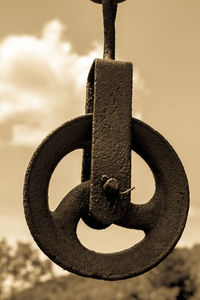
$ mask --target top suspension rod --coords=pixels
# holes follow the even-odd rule
[[[117,3],[125,1],[126,0],[91,0],[91,1],[102,4],[103,13],[104,33],[104,53],[103,58],[106,59],[110,59],[114,60],[115,58],[115,22],[117,10]]]
[[[117,10],[117,4],[113,4],[113,0],[102,0],[103,7],[103,12],[104,32],[104,53],[103,58],[106,59],[110,59],[114,60],[115,58],[115,21]]]

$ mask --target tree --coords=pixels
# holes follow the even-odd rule
[[[192,249],[186,248],[179,248],[181,249],[176,249],[156,268],[152,270],[149,274],[149,279],[153,287],[157,289],[161,287],[167,288],[169,290],[176,289],[176,297],[172,299],[181,300],[186,300],[190,299],[196,292],[194,276],[192,276],[192,267],[195,263],[190,261]],[[197,256],[196,259],[197,261]]]
[[[19,291],[24,289],[34,287],[38,283],[44,280],[53,278],[54,277],[51,260],[46,259],[42,259],[39,254],[38,250],[34,249],[30,243],[18,242],[17,243],[15,248],[10,246],[6,240],[2,239],[0,242],[0,295],[2,299],[7,295],[13,296]]]
[[[0,298],[1,298],[4,292],[4,286],[7,279],[9,266],[10,265],[11,253],[11,248],[8,244],[6,240],[7,239],[4,239],[0,240]]]

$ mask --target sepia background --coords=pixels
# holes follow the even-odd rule
[[[66,121],[84,114],[85,96],[85,88],[88,71],[94,58],[102,56],[103,34],[101,6],[87,0],[50,0],[5,0],[0,0],[0,170],[0,238],[5,237],[14,244],[16,240],[33,241],[25,221],[23,210],[23,184],[25,172],[29,161],[36,147],[47,134]],[[133,115],[156,129],[170,142],[183,162],[189,180],[191,199],[191,203],[187,225],[178,246],[190,246],[200,242],[199,229],[200,222],[199,181],[199,165],[200,141],[199,136],[200,120],[199,116],[200,104],[200,87],[199,83],[200,73],[200,0],[127,0],[119,5],[116,23],[116,59],[133,62],[134,69],[133,88]],[[108,252],[122,250],[133,245],[143,237],[143,233],[112,226],[104,231],[94,231],[80,221],[78,232],[81,242],[89,248],[97,251]],[[54,210],[65,194],[80,182],[81,164],[81,151],[78,150],[64,158],[57,168],[51,180],[49,195],[50,208]],[[136,189],[132,193],[132,202],[143,203],[148,201],[155,191],[153,177],[149,169],[139,157],[133,154],[132,182]],[[58,267],[57,272],[62,272]]]

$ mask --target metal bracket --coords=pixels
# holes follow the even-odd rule
[[[132,64],[128,62],[121,62],[117,61],[96,59],[91,70],[89,77],[94,79],[94,98],[93,121],[92,144],[91,179],[90,202],[90,211],[97,220],[106,224],[117,221],[125,214],[130,198],[130,194],[120,195],[119,191],[124,191],[130,188],[131,180],[131,129],[132,75]],[[119,190],[115,190],[115,182],[119,184]],[[109,181],[105,185],[105,175]]]

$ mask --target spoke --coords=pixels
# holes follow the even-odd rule
[[[81,215],[85,215],[88,211],[89,199],[89,183],[88,181],[83,183],[76,187],[65,196],[56,209],[56,210],[51,213],[52,215],[53,220],[56,226],[60,227],[63,230],[67,232],[69,227],[74,226],[72,227],[76,227]],[[73,213],[69,213],[69,207],[73,206]]]
[[[155,195],[148,203],[139,205],[137,204],[130,203],[129,207],[126,214],[125,215],[119,222],[116,222],[116,225],[123,226],[123,227],[135,229],[142,230],[145,232],[147,232],[151,230],[155,224],[158,218],[160,211],[161,202],[158,195],[155,194]]]

